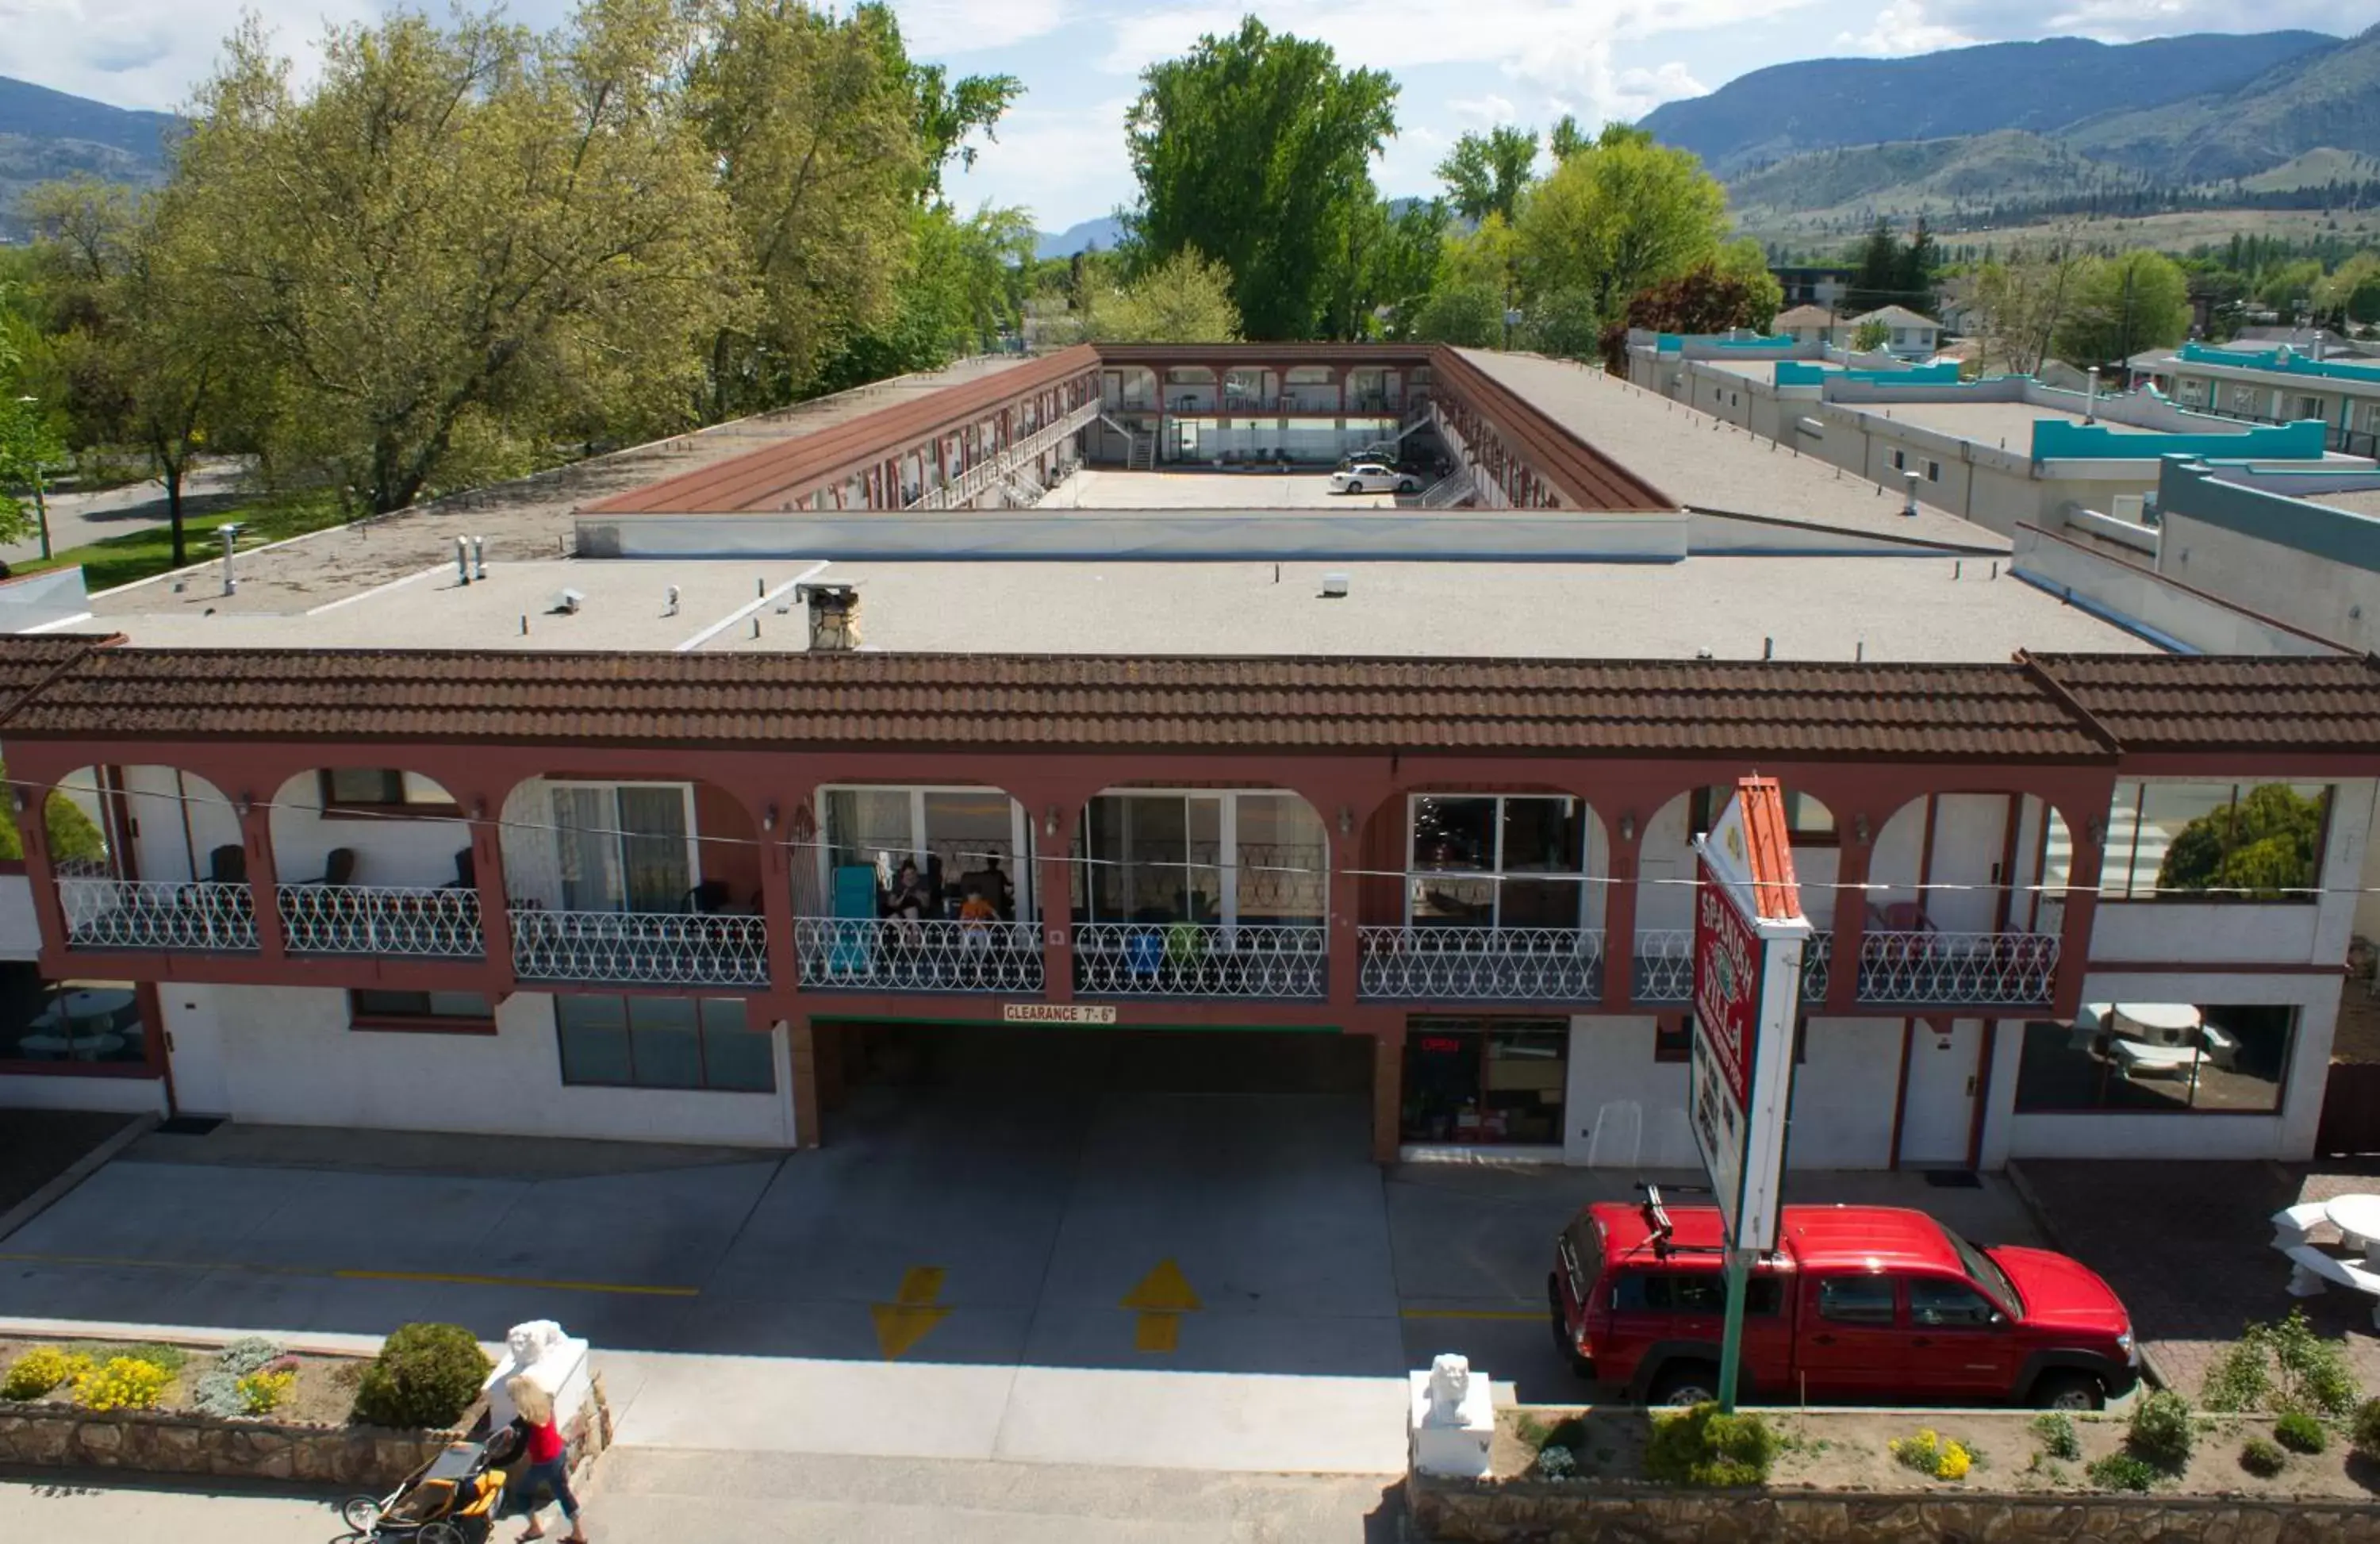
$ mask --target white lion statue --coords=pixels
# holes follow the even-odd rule
[[[548,1353],[561,1346],[567,1339],[561,1326],[553,1320],[534,1320],[515,1326],[508,1331],[506,1342],[516,1370],[523,1370],[534,1365]]]
[[[1429,1385],[1430,1404],[1429,1420],[1435,1424],[1460,1425],[1463,1421],[1461,1407],[1468,1395],[1471,1375],[1467,1358],[1458,1354],[1441,1354],[1433,1358]]]

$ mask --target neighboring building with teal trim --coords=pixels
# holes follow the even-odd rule
[[[2380,456],[2380,361],[2365,357],[2329,357],[2283,346],[2268,349],[2228,349],[2190,342],[2143,370],[2136,359],[2134,373],[2184,408],[2260,423],[2323,422],[2328,449],[2363,456]]]

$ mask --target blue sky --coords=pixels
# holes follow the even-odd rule
[[[2119,41],[2188,31],[2241,31],[2299,27],[2345,34],[2380,19],[2370,0],[1274,0],[1255,8],[1273,28],[1331,43],[1342,62],[1389,69],[1400,80],[1399,132],[1375,175],[1388,195],[1431,192],[1433,167],[1460,132],[1506,121],[1542,128],[1567,110],[1588,123],[1636,117],[1665,100],[1699,94],[1755,67],[1793,59],[1842,55],[1900,55],[1973,43],[2075,34]],[[1232,30],[1245,7],[1200,0],[894,0],[915,54],[945,62],[956,72],[1013,72],[1027,92],[971,174],[951,180],[953,198],[1026,206],[1047,231],[1105,213],[1134,195],[1122,141],[1122,118],[1146,64],[1181,52],[1203,32]],[[125,106],[172,108],[204,74],[238,7],[213,0],[0,0],[0,72]],[[324,23],[363,20],[381,8],[371,0],[248,0],[301,63]],[[512,15],[530,24],[551,25],[568,12],[570,0],[514,0]]]

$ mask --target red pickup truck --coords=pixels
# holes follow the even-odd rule
[[[2097,1408],[2136,1381],[2138,1360],[2128,1314],[2105,1281],[2079,1262],[2047,1250],[2004,1246],[1979,1249],[1921,1211],[1889,1208],[1786,1206],[1779,1248],[1755,1267],[1748,1283],[1738,1397],[1748,1402],[1843,1401],[1873,1404],[2018,1403],[2068,1410]],[[1659,1404],[1691,1404],[1716,1397],[1725,1297],[1720,1222],[1715,1206],[1665,1206],[1656,1190],[1643,1205],[1591,1204],[1559,1235],[1548,1290],[1556,1343],[1581,1375],[1624,1387],[1631,1397]]]

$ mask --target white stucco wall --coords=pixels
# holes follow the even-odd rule
[[[772,1030],[777,1091],[766,1094],[563,1086],[551,995],[522,992],[498,1006],[495,1036],[360,1031],[349,1027],[345,994],[334,990],[167,984],[161,987],[180,1103],[187,1110],[261,1123],[735,1145],[789,1146],[795,1143],[787,1039],[783,1029]]]
[[[1800,1169],[1882,1168],[1888,1164],[1903,1027],[1899,1019],[1812,1019],[1807,1033],[1808,1060],[1797,1068],[1788,1166]],[[1618,1166],[1639,1169],[1694,1169],[1700,1165],[1685,1118],[1687,1064],[1654,1060],[1655,1018],[1582,1016],[1572,1018],[1564,1161],[1584,1165],[1589,1161],[1594,1128],[1605,1118],[1623,1118],[1614,1107],[1634,1103],[1641,1133],[1638,1157]]]
[[[274,859],[281,880],[294,883],[322,877],[330,850],[347,847],[358,855],[353,883],[378,886],[443,886],[456,879],[455,853],[472,845],[468,825],[462,820],[397,819],[371,816],[324,819],[320,778],[310,772],[290,779],[277,793],[271,817]]]

